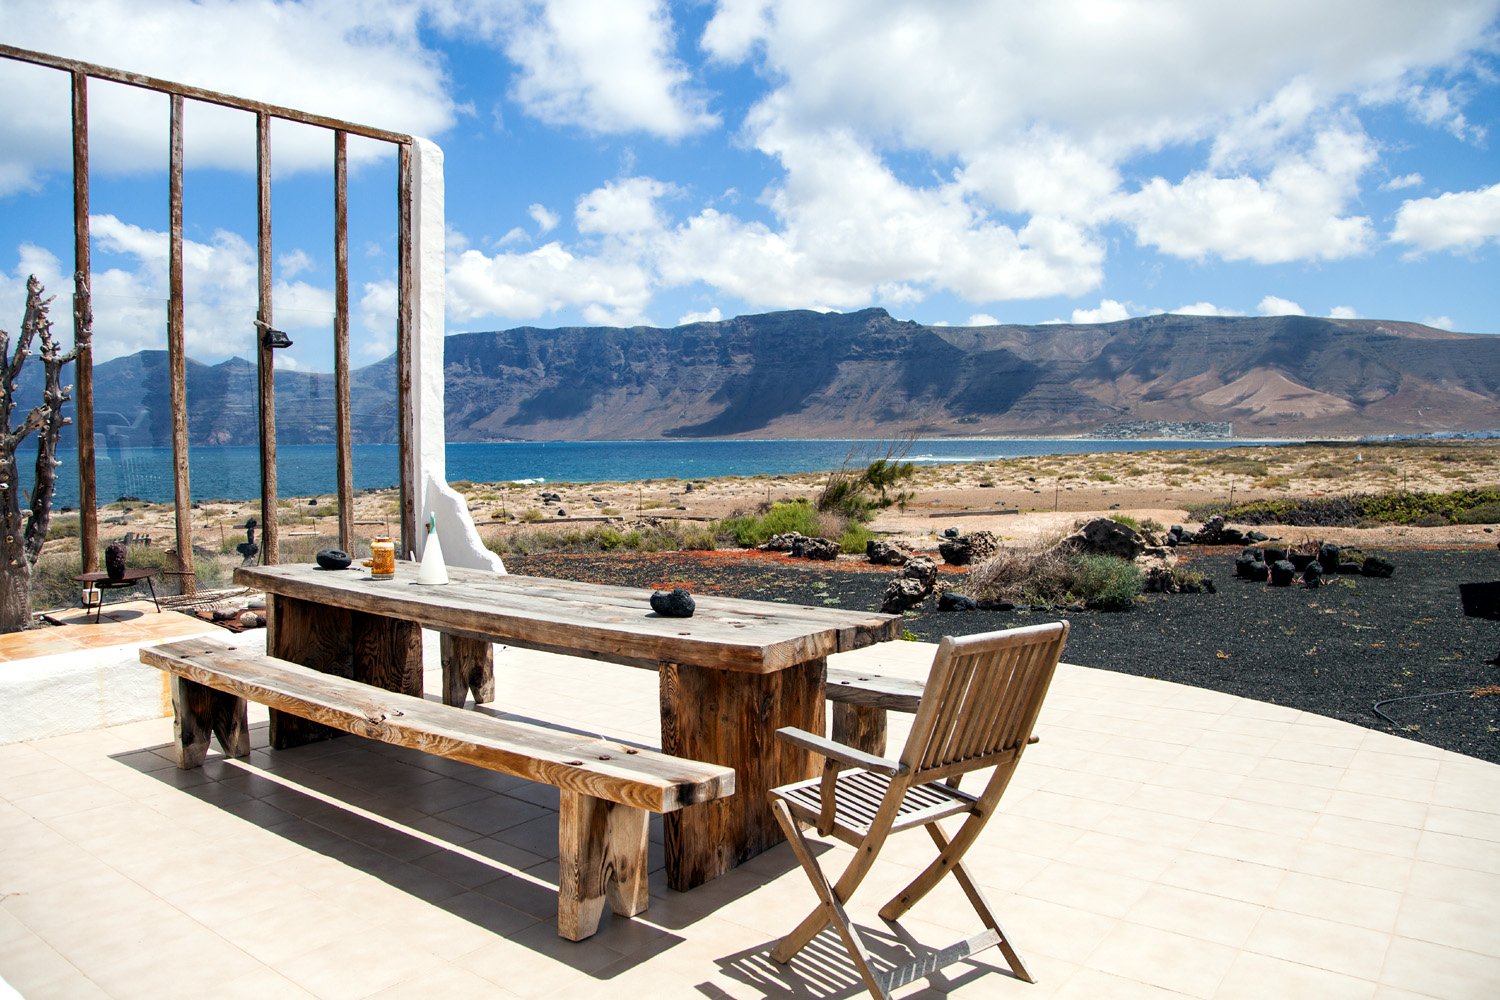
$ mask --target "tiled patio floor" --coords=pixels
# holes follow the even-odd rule
[[[109,646],[186,637],[219,630],[214,626],[189,616],[172,611],[159,611],[150,600],[120,602],[103,606],[99,623],[94,620],[95,611],[72,609],[49,616],[64,624],[0,635],[0,661],[16,661],[40,656]]]
[[[27,997],[599,997],[700,998],[861,996],[852,968],[827,934],[787,970],[766,958],[768,945],[813,906],[813,893],[784,845],[691,894],[670,892],[655,872],[651,909],[633,921],[608,916],[596,938],[574,945],[555,937],[556,791],[351,737],[273,755],[259,746],[247,763],[216,760],[191,773],[172,767],[167,719],[0,747],[0,975]],[[1028,998],[1201,997],[1500,997],[1500,767],[1315,716],[1190,688],[1065,665],[1042,714],[1041,734],[971,860],[1039,983],[1012,980],[994,950],[900,995]],[[497,701],[516,714],[654,742],[656,679],[647,671],[501,649]],[[882,954],[896,956],[901,937],[874,915],[883,898],[931,858],[925,836],[898,837],[851,910]],[[977,930],[959,891],[945,886],[900,926],[922,943],[947,944]],[[931,646],[895,643],[849,656],[913,674],[931,658]]]

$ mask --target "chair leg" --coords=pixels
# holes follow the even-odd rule
[[[951,843],[946,839],[935,821],[925,826],[939,846],[939,856],[904,889],[889,901],[879,912],[881,918],[888,921],[897,920],[907,912],[939,883],[942,877],[954,868],[977,837],[985,824],[986,817],[982,815],[971,815],[958,830]]]
[[[1029,983],[1035,982],[993,913],[988,901],[962,861],[963,849],[956,851],[936,821],[924,826],[940,851],[940,857],[909,886],[881,910],[882,919],[894,920],[906,912],[940,880],[941,873],[917,893],[912,890],[935,868],[949,870],[961,887],[980,919],[999,939],[995,942],[1018,978]],[[970,819],[959,831],[960,838],[975,819]]]
[[[774,814],[785,832],[795,855],[806,873],[821,901],[821,905],[790,934],[783,938],[773,950],[770,956],[781,965],[789,961],[826,926],[831,923],[836,929],[871,995],[882,1000],[889,1000],[889,995],[882,981],[873,968],[870,956],[841,903],[835,888],[829,884],[822,870],[813,857],[801,829],[782,800],[773,797],[771,803]]]

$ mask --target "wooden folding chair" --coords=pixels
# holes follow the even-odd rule
[[[777,737],[825,757],[823,776],[771,790],[771,806],[821,901],[819,906],[772,950],[772,959],[785,964],[832,922],[872,995],[886,1000],[890,991],[992,946],[998,946],[1015,974],[1025,982],[1034,982],[961,860],[994,812],[1022,756],[1065,643],[1069,626],[1067,621],[941,641],[900,761],[875,756],[793,727],[778,730]],[[879,911],[880,918],[894,922],[951,872],[987,928],[982,934],[887,972],[878,972],[843,906],[870,870],[889,834],[923,826],[936,844],[939,857]],[[857,848],[854,857],[835,884],[831,884],[812,854],[800,827],[804,822]],[[986,768],[994,770],[977,796],[958,788],[963,774]],[[952,815],[966,818],[950,837],[937,822]]]

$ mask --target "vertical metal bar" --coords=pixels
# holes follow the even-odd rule
[[[336,464],[340,548],[347,552],[353,552],[353,512],[351,403],[349,373],[349,313],[347,215],[347,133],[337,129],[334,134],[335,209],[334,213],[335,289],[334,346]]]
[[[170,95],[169,268],[169,289],[167,333],[173,457],[176,537],[179,576],[182,594],[191,594],[196,592],[193,557],[188,446],[188,428],[185,371],[183,263],[183,172],[184,166],[183,121],[184,102],[181,95]]]
[[[87,75],[76,71],[72,75],[73,172],[75,283],[73,306],[73,328],[76,359],[75,425],[78,463],[81,567],[86,572],[97,570],[99,558],[93,399],[91,281],[88,148]]]
[[[415,347],[413,234],[412,230],[413,174],[410,144],[399,146],[398,165],[398,304],[396,352],[400,478],[401,554],[414,551],[416,536],[415,511],[415,476],[412,451],[415,446],[415,405],[412,381]]]
[[[266,334],[273,324],[272,299],[272,276],[270,118],[265,111],[257,114],[257,141],[259,302],[256,329],[260,431],[261,502],[262,522],[262,564],[274,564],[278,561],[277,482],[274,384],[274,359]]]

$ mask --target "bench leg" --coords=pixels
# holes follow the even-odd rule
[[[832,740],[878,756],[884,756],[887,742],[886,710],[882,708],[834,702],[832,713]]]
[[[444,703],[451,706],[463,707],[469,694],[473,694],[476,705],[493,702],[495,694],[493,667],[493,646],[489,642],[441,633],[440,640]]]
[[[558,934],[576,942],[596,933],[606,898],[615,914],[629,917],[644,911],[649,903],[647,849],[648,811],[562,789],[560,801],[559,830],[559,891]]]
[[[215,690],[186,679],[173,675],[171,679],[174,714],[174,736],[177,749],[177,766],[181,769],[191,769],[201,766],[206,758],[211,736],[217,736],[225,756],[244,757],[251,752],[245,699]]]

